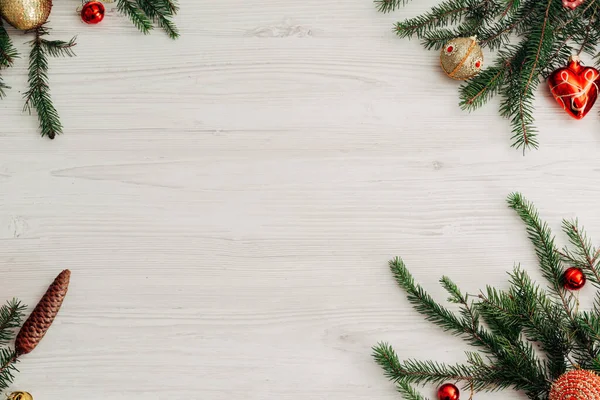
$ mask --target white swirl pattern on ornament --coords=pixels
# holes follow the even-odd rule
[[[556,85],[551,88],[553,92],[559,85],[566,84],[578,90],[576,93],[556,96],[556,100],[560,99],[565,110],[567,108],[565,102],[562,98],[570,97],[571,109],[578,111],[584,111],[588,103],[587,97],[581,106],[577,107],[574,101],[586,95],[593,84],[598,91],[598,87],[595,81],[594,76],[594,71],[589,70],[585,72],[584,77],[586,81],[586,86],[582,88],[578,85],[575,85],[568,81],[569,75],[568,71],[562,71],[560,75],[562,81]]]

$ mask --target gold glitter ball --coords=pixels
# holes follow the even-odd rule
[[[548,400],[600,400],[600,376],[596,375],[594,372],[586,370],[573,370],[561,375],[552,385]]]
[[[14,392],[10,394],[7,398],[7,400],[33,400],[33,398],[31,394],[27,392],[20,391],[18,392]]]
[[[481,48],[478,44],[475,37],[459,37],[449,41],[441,50],[440,57],[440,61],[442,69],[450,78],[458,80],[465,80],[473,77],[479,73],[483,66],[483,54]]]
[[[0,0],[0,15],[11,25],[17,29],[22,30],[28,30],[36,28],[44,24],[49,17],[52,6],[52,0]]]

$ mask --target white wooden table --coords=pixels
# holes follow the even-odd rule
[[[29,390],[37,400],[189,400],[312,400],[399,399],[370,356],[370,347],[381,340],[391,341],[402,356],[453,362],[464,360],[466,345],[429,324],[411,310],[387,269],[388,259],[401,254],[420,282],[442,301],[445,297],[435,282],[448,273],[464,290],[474,292],[488,283],[505,286],[506,272],[518,261],[535,275],[537,264],[521,223],[503,202],[510,191],[522,191],[558,231],[561,218],[577,215],[600,242],[600,121],[595,112],[579,123],[558,110],[543,85],[536,102],[541,149],[526,155],[510,148],[509,123],[497,116],[497,101],[471,115],[458,110],[457,84],[440,74],[437,52],[426,52],[416,41],[398,40],[390,30],[394,21],[425,11],[435,0],[419,2],[391,15],[378,14],[370,1],[307,0],[203,1],[181,0],[181,40],[172,43],[160,31],[146,38],[112,10],[101,25],[88,28],[74,14],[78,1],[57,1],[51,19],[54,39],[78,35],[77,58],[51,60],[52,92],[66,132],[53,142],[37,136],[37,119],[21,113],[27,61],[26,37],[13,31],[13,37],[24,55],[15,68],[2,74],[13,88],[0,104],[2,121],[0,136],[0,252],[3,298],[19,297],[32,307],[61,268],[73,270],[71,289],[59,318],[37,350],[23,359],[14,389]],[[478,398],[519,398],[507,392]]]

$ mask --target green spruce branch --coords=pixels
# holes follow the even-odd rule
[[[67,42],[63,41],[50,41],[43,38],[50,32],[47,28],[41,27],[35,30],[35,37],[30,43],[31,47],[28,77],[29,90],[24,94],[25,100],[24,110],[31,113],[32,109],[36,110],[41,131],[41,135],[54,139],[56,135],[62,133],[62,126],[59,115],[52,101],[50,90],[48,74],[48,56],[56,57],[61,56],[74,56],[73,49],[75,42],[74,38]]]
[[[14,330],[19,327],[24,317],[24,313],[27,308],[17,300],[13,299],[6,304],[0,307],[0,346],[4,346],[14,338]]]
[[[375,5],[376,3],[377,9],[381,12],[385,12],[385,13],[394,11],[409,3],[412,0],[375,0]]]
[[[566,266],[576,266],[582,269],[590,281],[600,289],[600,252],[576,220],[563,220],[563,228],[570,245],[559,251],[556,240],[547,223],[542,221],[536,208],[518,192],[508,196],[507,202],[525,225],[528,238],[536,252],[541,272],[548,285],[537,285],[519,265],[509,275],[509,289],[500,290],[490,286],[475,296],[465,294],[447,277],[442,277],[440,283],[449,294],[448,302],[458,305],[458,313],[453,312],[433,299],[414,279],[400,258],[390,261],[390,269],[399,286],[406,292],[409,301],[417,311],[444,330],[463,338],[480,352],[466,352],[467,362],[463,364],[446,364],[433,361],[410,360],[402,361],[389,343],[380,343],[373,347],[373,358],[383,369],[386,376],[395,383],[398,391],[408,400],[425,400],[412,385],[440,384],[446,382],[460,382],[465,390],[490,391],[508,388],[525,392],[530,399],[547,398],[552,382],[569,370],[582,368],[600,372],[600,290],[592,310],[580,311],[578,302],[574,295],[564,288],[562,278]]]
[[[16,329],[20,327],[24,318],[24,312],[26,308],[20,301],[13,299],[0,308],[0,346],[4,346],[0,350],[0,391],[7,389],[13,381],[15,377],[15,373],[18,372],[16,365],[18,361],[15,351],[5,346],[15,337]]]
[[[164,30],[170,38],[175,39],[179,37],[179,31],[172,19],[180,9],[177,0],[117,0],[117,10],[127,16],[131,21],[142,33],[147,34],[152,30],[155,24]]]
[[[8,68],[12,66],[14,62],[14,60],[18,57],[18,53],[12,42],[8,33],[4,27],[1,18],[0,20],[0,70]],[[0,98],[5,97],[5,90],[11,88],[5,84],[1,76],[0,77]]]

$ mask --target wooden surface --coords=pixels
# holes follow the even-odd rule
[[[458,110],[457,84],[441,75],[436,52],[423,51],[417,42],[397,39],[391,31],[392,22],[424,10],[436,0],[419,2],[391,15],[378,14],[370,1],[309,0],[203,1],[181,0],[181,40],[172,42],[159,32],[145,38],[112,10],[100,26],[83,26],[74,12],[78,1],[57,1],[52,16],[53,38],[78,37],[77,58],[51,61],[51,83],[56,105],[63,118],[66,133],[53,142],[37,136],[36,119],[21,113],[27,61],[25,35],[11,32],[23,55],[14,69],[2,73],[13,88],[1,103],[0,158],[0,256],[4,299],[16,296],[33,306],[55,275],[64,267],[73,270],[71,290],[56,323],[36,351],[23,359],[14,389],[30,390],[37,400],[120,400],[397,399],[397,394],[370,357],[370,347],[382,339],[392,342],[402,356],[460,362],[467,345],[441,332],[412,311],[389,274],[387,261],[401,254],[420,282],[442,301],[444,297],[436,281],[448,273],[465,291],[474,292],[488,283],[505,286],[507,272],[517,261],[534,273],[537,265],[522,225],[505,205],[505,195],[518,190],[535,202],[555,229],[563,217],[577,216],[600,241],[599,185],[600,118],[594,113],[578,123],[559,111],[541,84],[536,113],[542,148],[525,156],[510,147],[509,123],[497,116],[497,101],[470,115]],[[520,398],[511,392],[476,398]]]

